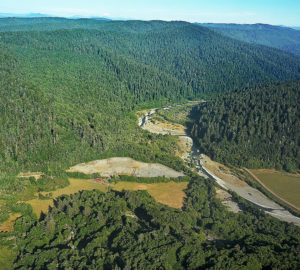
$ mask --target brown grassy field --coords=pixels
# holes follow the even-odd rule
[[[261,182],[272,191],[280,197],[284,199],[294,205],[300,208],[300,174],[290,174],[273,170],[268,170],[262,169],[260,170],[250,170],[254,175],[258,177]]]
[[[111,188],[119,191],[123,190],[147,190],[151,196],[153,196],[156,201],[174,208],[181,208],[183,205],[183,201],[185,196],[184,189],[186,189],[188,182],[175,183],[175,182],[162,183],[148,184],[128,182],[119,182]]]
[[[128,182],[119,182],[115,185],[111,185],[112,189],[119,190],[147,190],[154,198],[157,201],[175,208],[181,208],[185,194],[183,191],[187,186],[187,182],[176,183],[174,182],[165,183],[149,184],[136,183]],[[106,192],[108,188],[107,184],[98,183],[91,180],[74,179],[70,178],[70,185],[62,189],[57,190],[52,192],[52,199],[62,195],[66,195],[73,194],[81,190],[90,190],[97,189]],[[53,199],[41,200],[37,198],[32,200],[27,201],[33,208],[34,212],[40,217],[41,212],[47,213],[49,206],[53,206]],[[47,192],[43,192],[42,195],[47,195]]]
[[[11,214],[8,220],[7,220],[0,225],[0,232],[12,232],[14,229],[14,222],[17,218],[21,216],[21,215],[17,213],[15,214]]]
[[[110,186],[114,189],[119,191],[123,190],[147,190],[149,194],[153,196],[155,200],[159,202],[175,208],[181,208],[183,204],[183,200],[185,196],[184,190],[187,186],[188,182],[175,183],[175,182],[164,183],[150,184],[146,184],[127,182],[120,182],[115,185]],[[70,178],[70,185],[66,187],[52,192],[52,199],[41,200],[37,198],[30,200],[26,201],[26,203],[30,204],[38,217],[40,218],[41,212],[46,213],[48,212],[49,206],[53,206],[53,199],[62,195],[68,195],[73,194],[82,190],[90,190],[97,189],[106,192],[108,189],[108,185],[104,183],[98,183],[93,180],[80,179],[76,179]],[[14,214],[6,221],[0,226],[0,231],[13,231],[14,222],[21,214]],[[45,196],[49,194],[48,192],[42,192],[41,194]]]
[[[70,181],[70,185],[66,187],[52,192],[53,196],[51,197],[54,198],[58,197],[62,195],[66,195],[73,194],[79,191],[84,190],[89,190],[98,189],[104,192],[107,191],[107,185],[99,183],[96,182],[92,180],[88,180],[76,179],[70,178],[69,181]],[[26,201],[32,206],[34,211],[38,217],[40,216],[41,212],[47,213],[49,206],[53,206],[53,201],[52,199],[46,200],[33,199],[33,200]],[[47,193],[49,192],[43,192],[40,194],[45,195],[49,194]]]

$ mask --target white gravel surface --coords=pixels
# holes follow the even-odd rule
[[[99,173],[101,176],[108,177],[112,175],[133,175],[139,177],[159,177],[176,178],[184,175],[184,174],[161,164],[155,163],[146,163],[135,160],[131,158],[121,157],[117,157],[113,158],[93,161],[92,162],[79,164],[72,167],[67,171],[72,172],[78,172],[88,174]]]

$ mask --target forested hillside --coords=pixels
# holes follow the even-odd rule
[[[149,138],[137,127],[135,117],[130,113],[140,98],[144,100],[153,100],[152,95],[155,95],[155,90],[169,89],[164,85],[167,81],[175,92],[180,85],[180,81],[177,85],[170,80],[158,80],[154,83],[155,74],[149,75],[153,84],[151,97],[144,95],[139,96],[138,92],[147,90],[146,86],[136,90],[136,95],[128,90],[129,86],[102,64],[93,62],[93,58],[78,57],[74,58],[70,55],[57,55],[53,57],[46,54],[37,55],[34,51],[23,59],[17,59],[11,51],[2,45],[1,50],[1,84],[0,99],[1,123],[2,127],[0,131],[1,145],[0,150],[1,170],[13,172],[21,169],[26,170],[42,169],[47,171],[48,167],[57,170],[63,169],[76,162],[115,155],[126,156],[132,156],[142,160],[149,161],[158,155],[167,162],[167,153],[174,152],[174,138],[163,138],[156,136],[152,138],[153,148],[148,147]],[[30,56],[40,58],[35,67],[30,66]],[[147,67],[143,81],[147,82]],[[159,149],[166,149],[165,154]],[[24,75],[27,70],[29,76]],[[130,77],[130,73],[125,73]]]
[[[241,90],[237,90],[228,94],[219,96],[215,99],[199,106],[197,112],[198,118],[193,127],[192,134],[196,141],[204,152],[213,158],[225,163],[230,163],[239,166],[246,166],[252,168],[270,168],[283,169],[289,171],[295,171],[300,169],[300,108],[299,104],[300,98],[300,82],[292,82],[290,83],[274,83]]]
[[[132,21],[124,22],[113,21],[75,20],[67,21],[66,25],[77,23],[81,29],[49,31],[11,32],[3,32],[0,39],[6,43],[39,50],[60,50],[82,54],[91,54],[110,59],[106,55],[107,51],[117,57],[124,57],[149,66],[176,78],[193,88],[194,94],[230,90],[237,87],[250,85],[260,81],[283,80],[295,79],[295,73],[299,73],[299,59],[275,50],[236,41],[218,34],[206,28],[184,22],[174,22],[170,23],[157,21],[149,22]],[[43,19],[51,26],[64,24],[54,19]],[[91,30],[91,23],[97,25]],[[118,58],[118,63],[124,60]]]
[[[55,202],[55,206],[48,215],[43,217],[37,222],[24,218],[18,220],[16,226],[17,243],[19,247],[19,252],[15,265],[15,269],[57,269],[58,265],[60,269],[210,269],[296,269],[300,266],[299,255],[299,228],[279,221],[272,217],[266,215],[241,200],[239,202],[244,211],[238,215],[228,212],[216,198],[212,182],[200,177],[194,177],[191,181],[187,190],[187,197],[183,211],[176,210],[157,203],[145,191],[133,192],[112,192],[105,194],[98,191],[86,191],[70,196],[62,196]],[[22,234],[26,232],[26,238],[22,240]]]
[[[252,85],[258,82],[299,79],[300,63],[299,59],[273,49],[251,45],[221,36],[206,28],[183,22],[174,22],[170,23],[158,21],[148,22],[133,21],[127,22],[88,20],[75,20],[40,18],[38,19],[2,19],[0,23],[6,31],[0,33],[1,41],[1,65],[2,69],[1,84],[1,119],[2,123],[0,156],[2,170],[18,171],[22,169],[46,170],[50,167],[56,170],[64,169],[72,164],[93,159],[112,156],[130,156],[144,161],[157,160],[174,167],[175,161],[170,161],[168,154],[174,152],[174,139],[153,135],[153,145],[159,146],[149,148],[147,143],[149,139],[136,125],[136,119],[132,112],[140,108],[151,107],[180,102],[234,89],[238,87]],[[22,25],[32,29],[28,31],[9,31],[9,25],[15,27]],[[68,30],[34,31],[36,27],[41,29],[62,28],[65,24],[70,26]]]
[[[280,26],[276,26],[264,24],[242,25],[244,24],[215,24],[201,24],[225,35],[239,40],[268,46],[280,49],[294,54],[300,56],[300,31],[292,28]]]

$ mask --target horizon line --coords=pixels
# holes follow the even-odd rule
[[[255,25],[257,24],[274,26],[293,27],[300,27],[300,25],[291,25],[279,24],[263,23],[259,22],[253,23],[247,23],[225,22],[217,22],[208,21],[204,22],[196,21],[189,21],[177,19],[166,20],[164,19],[142,19],[130,18],[114,17],[104,16],[98,15],[100,16],[94,15],[86,16],[78,14],[71,15],[65,16],[52,14],[48,14],[37,12],[33,12],[22,14],[24,13],[13,13],[3,12],[5,13],[0,12],[0,19],[9,18],[29,18],[27,19],[34,18],[60,18],[76,20],[77,19],[105,19],[114,21],[143,21],[147,22],[154,21],[161,21],[170,22],[179,21],[192,23],[209,24],[225,24],[248,25]]]

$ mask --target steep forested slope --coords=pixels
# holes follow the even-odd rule
[[[87,54],[100,56],[109,62],[110,57],[106,57],[106,51],[111,52],[113,56],[118,58],[118,65],[124,57],[140,64],[145,64],[162,72],[174,77],[193,89],[193,97],[200,93],[220,92],[239,87],[251,85],[259,82],[279,80],[289,80],[299,78],[299,59],[273,49],[240,42],[223,36],[203,27],[182,22],[182,23],[149,22],[147,26],[146,22],[128,22],[128,26],[124,27],[124,22],[114,22],[120,27],[112,30],[108,27],[101,30],[84,30],[80,29],[38,32],[34,31],[26,32],[7,32],[1,34],[2,41],[6,43],[39,50],[72,51],[77,54]]]
[[[213,158],[226,163],[231,163],[240,166],[247,166],[252,168],[267,167],[287,170],[292,171],[300,168],[300,108],[299,104],[300,98],[300,82],[290,82],[292,83],[269,84],[253,88],[235,91],[229,94],[223,95],[200,106],[197,111],[198,119],[194,125],[192,133],[202,150]]]
[[[132,111],[145,107],[153,107],[198,98],[206,94],[221,92],[266,81],[299,79],[300,62],[298,58],[273,49],[248,44],[224,37],[206,28],[184,22],[174,22],[170,23],[158,21],[148,22],[132,21],[128,22],[87,20],[70,20],[54,18],[50,19],[14,19],[1,20],[0,24],[17,26],[24,25],[28,28],[54,29],[70,26],[68,30],[63,29],[50,31],[5,31],[0,33],[1,43],[1,65],[5,73],[1,78],[1,93],[2,113],[1,120],[5,128],[1,129],[1,165],[3,169],[45,169],[49,166],[60,169],[77,162],[114,155],[125,155],[146,160],[159,159],[167,163],[167,154],[174,150],[173,139],[153,136],[152,148],[147,145],[148,138],[136,125]],[[6,58],[6,50],[10,56]],[[43,24],[39,26],[36,20]],[[84,29],[73,29],[80,27]]]
[[[130,82],[116,76],[103,64],[93,62],[93,57],[87,58],[78,56],[61,54],[56,52],[52,55],[46,54],[39,54],[35,51],[28,50],[23,63],[23,58],[17,59],[11,50],[2,45],[1,50],[1,73],[0,110],[1,114],[0,147],[1,170],[40,169],[45,170],[49,167],[60,170],[76,162],[114,155],[134,156],[139,159],[151,160],[156,156],[167,161],[167,154],[174,151],[174,138],[152,137],[153,148],[148,147],[149,138],[137,127],[135,118],[129,113],[140,100],[152,100],[155,95],[155,90],[168,89],[168,85],[163,85],[166,81],[173,90],[180,88],[180,82],[175,84],[168,80],[159,80],[149,85],[153,91],[150,96],[137,94],[148,89],[146,85],[132,93],[130,89],[130,83],[134,86],[134,81]],[[36,66],[30,66],[31,56],[40,58],[35,62]],[[143,81],[147,81],[147,69],[145,69]],[[151,72],[151,82],[156,75]],[[161,149],[165,149],[165,155]]]
[[[294,54],[300,56],[300,31],[292,28],[277,26],[262,24],[247,25],[233,24],[200,24],[223,34],[236,39],[248,42],[253,43],[264,45],[280,49]]]

